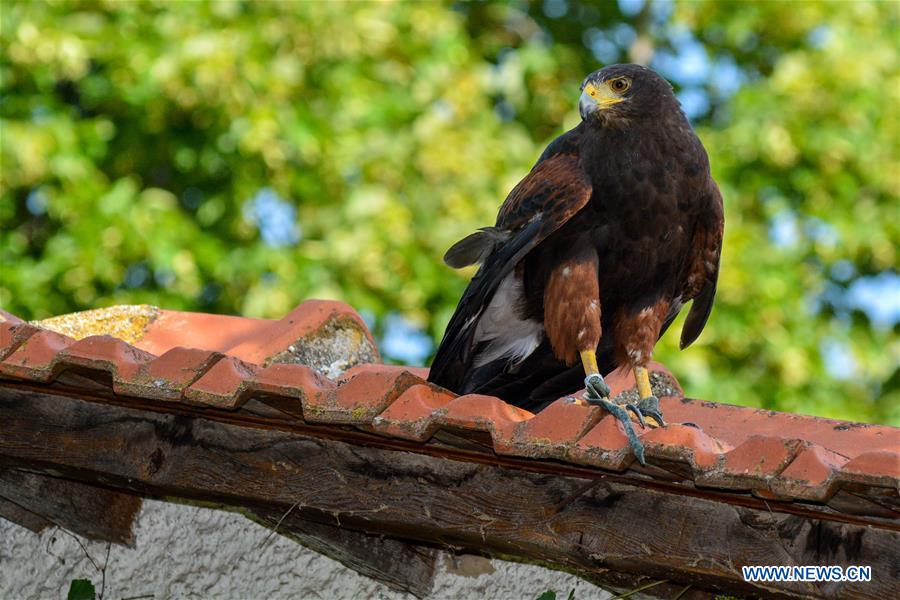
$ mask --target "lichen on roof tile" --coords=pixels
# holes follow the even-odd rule
[[[118,305],[110,307],[66,314],[32,322],[36,325],[78,340],[95,335],[109,335],[134,345],[142,338],[148,327],[159,315],[160,311],[157,307],[149,305]]]
[[[267,322],[241,338],[239,342],[221,350],[226,354],[238,357],[242,360],[264,366],[275,364],[302,364],[312,368],[329,377],[334,378],[355,365],[367,363],[380,363],[381,359],[372,336],[361,317],[348,304],[331,300],[307,300],[279,320]]]
[[[677,381],[667,373],[663,371],[652,370],[649,375],[652,391],[657,398],[672,397],[677,397],[684,396]],[[637,403],[640,399],[639,393],[636,387],[631,387],[616,395],[612,398],[617,404]]]
[[[354,365],[380,362],[380,358],[376,349],[362,329],[354,323],[343,320],[331,320],[311,334],[306,336],[270,357],[265,364],[302,364],[310,367],[331,378],[335,378]]]

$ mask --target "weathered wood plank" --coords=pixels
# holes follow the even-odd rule
[[[437,558],[439,553],[436,549],[369,534],[300,518],[291,507],[285,511],[257,508],[253,511],[263,524],[315,551],[325,555],[362,574],[378,580],[395,589],[410,593],[420,598],[426,596],[433,586]]]
[[[620,589],[661,578],[672,582],[647,591],[665,596],[689,584],[700,590],[781,597],[877,598],[897,596],[900,564],[896,551],[900,533],[873,525],[831,522],[797,515],[770,512],[613,481],[581,479],[351,444],[296,434],[88,402],[24,390],[2,389],[0,395],[0,461],[60,472],[68,476],[145,493],[213,501],[273,516],[293,507],[292,517],[371,534],[539,562],[567,570]],[[743,582],[739,566],[750,564],[870,564],[875,574],[872,583],[772,583],[764,587]]]
[[[133,523],[142,500],[133,494],[116,492],[94,486],[50,476],[10,469],[0,469],[0,515],[37,533],[51,524],[63,527],[88,539],[133,545]],[[338,561],[362,574],[379,580],[391,587],[423,597],[433,586],[437,550],[415,546],[391,539],[300,519],[288,512],[257,508],[254,515],[257,520],[279,531],[305,546]]]
[[[108,490],[92,485],[39,474],[9,469],[0,469],[0,496],[53,523],[91,540],[105,541],[128,545],[133,545],[133,524],[142,501],[134,494]]]
[[[0,517],[19,525],[36,533],[39,533],[54,524],[44,518],[4,498],[0,498]]]

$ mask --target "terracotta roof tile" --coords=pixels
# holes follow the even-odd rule
[[[324,426],[354,426],[369,432],[424,443],[441,430],[475,440],[498,454],[537,460],[551,460],[671,481],[687,479],[697,486],[753,494],[766,498],[825,503],[837,511],[900,519],[900,429],[878,425],[867,425],[684,399],[676,380],[660,365],[652,365],[654,381],[668,427],[637,430],[646,448],[647,467],[637,464],[619,423],[602,410],[561,398],[536,416],[487,395],[457,396],[425,381],[427,369],[360,363],[362,358],[378,359],[371,335],[351,308],[335,302],[307,302],[279,321],[154,310],[133,345],[107,335],[74,339],[6,316],[0,322],[0,377],[52,386],[59,376],[67,386],[110,385],[122,398],[136,397],[144,401],[181,402],[213,410],[240,410],[251,397],[279,410],[271,414]],[[631,373],[620,369],[606,378],[619,400],[634,394]],[[90,379],[93,371],[104,375]]]
[[[346,335],[362,337],[375,350],[375,342],[362,319],[350,306],[340,302],[311,300],[304,303],[280,320],[271,323],[243,342],[230,347],[227,352],[249,362],[264,364],[271,362],[294,362],[293,355],[301,348],[310,346],[318,336],[329,329],[342,331]],[[378,353],[374,351],[373,360],[378,361]]]
[[[699,400],[666,398],[661,400],[662,411],[668,422],[697,422],[710,435],[736,447],[754,436],[789,437],[791,432],[798,433],[794,437],[818,444],[851,458],[859,454],[873,450],[897,451],[900,446],[900,429],[883,425],[853,423],[817,417],[752,408]]]
[[[58,354],[67,348],[76,341],[71,338],[48,330],[39,330],[29,337],[0,363],[0,374],[40,382],[50,381],[54,376],[54,367],[58,360]]]
[[[313,408],[326,403],[334,397],[336,388],[335,383],[309,367],[297,364],[273,364],[258,372],[248,386],[251,391],[263,394],[263,401],[289,414],[312,421],[309,417],[313,412]]]
[[[314,412],[309,413],[309,420],[316,422],[325,422],[355,424],[368,424],[407,390],[415,385],[424,385],[426,381],[412,373],[406,367],[367,364],[354,367],[336,379],[337,389],[333,398],[317,405]]]
[[[122,394],[152,399],[173,401],[181,399],[184,390],[198,379],[219,360],[225,356],[220,353],[211,351],[179,347],[174,347],[147,363],[132,377],[118,382],[115,390]]]
[[[289,395],[299,398],[304,398],[318,394],[333,392],[336,387],[335,383],[309,367],[299,364],[273,364],[259,371],[253,379],[252,390],[275,395]]]
[[[114,386],[118,387],[121,382],[135,379],[142,370],[146,369],[155,356],[108,335],[98,335],[84,338],[73,343],[57,354],[56,361],[57,366],[78,366],[95,370],[108,372],[112,377]]]
[[[630,448],[628,441],[621,424],[610,415],[606,415],[568,450],[568,457],[572,462],[583,465],[594,466],[617,472],[625,471],[636,459]]]
[[[768,481],[782,472],[798,453],[801,442],[797,439],[768,436],[754,436],[723,455],[720,468],[703,472],[694,480],[697,485],[727,489],[761,491],[768,491]]]
[[[239,407],[246,398],[244,394],[249,390],[253,381],[262,368],[230,356],[226,356],[217,362],[204,374],[187,388],[184,393],[185,402],[195,404],[231,410]]]
[[[517,426],[533,416],[530,412],[513,406],[495,397],[475,394],[467,394],[453,399],[443,407],[435,411],[437,424],[442,427],[472,431],[480,431],[490,433],[495,446],[509,447]]]
[[[604,411],[598,407],[585,405],[568,398],[563,398],[556,401],[533,417],[520,422],[511,440],[506,444],[500,445],[496,448],[498,452],[534,458],[551,458],[563,460],[579,440],[605,416]]]
[[[632,370],[626,367],[622,367],[615,370],[604,378],[606,382],[611,388],[610,398],[615,398],[621,393],[626,392],[635,388],[636,384],[635,378]],[[657,394],[660,400],[667,397],[681,398],[685,395],[674,375],[663,365],[655,361],[651,361],[647,368],[652,372],[663,376],[668,379],[671,386],[670,393]]]
[[[246,361],[265,365],[275,363],[302,363],[316,368],[334,377],[356,364],[381,362],[374,339],[361,318],[352,308],[342,302],[311,300],[302,304],[282,319],[260,327],[243,341],[227,349],[226,353]]]
[[[0,308],[0,323],[7,323],[13,325],[18,324],[23,322],[20,318]]]
[[[39,331],[38,328],[24,323],[20,321],[15,322],[10,320],[0,322],[0,361],[2,361],[16,350],[30,337]]]
[[[267,320],[233,316],[164,310],[160,310],[157,317],[148,325],[141,339],[136,342],[136,346],[155,354],[160,355],[172,348],[182,346],[226,353],[232,348],[256,336],[272,322]]]
[[[455,398],[453,394],[425,382],[411,386],[401,393],[386,409],[373,419],[372,427],[374,431],[400,438],[417,441],[427,441],[439,427],[436,421],[436,411],[443,408]]]
[[[55,317],[36,323],[42,327],[78,338],[101,331],[118,337],[141,349],[159,356],[176,346],[220,352],[247,362],[264,366],[273,363],[302,363],[335,375],[357,363],[381,362],[374,340],[359,315],[344,302],[311,300],[302,304],[280,320],[272,320],[166,310],[147,305],[110,307]]]
[[[825,501],[832,495],[837,484],[836,475],[848,461],[848,459],[817,444],[805,442],[792,462],[780,473],[779,477],[772,479],[769,483],[770,488],[779,496],[818,501]]]
[[[841,471],[844,480],[887,487],[892,486],[896,488],[900,479],[900,448],[895,448],[894,452],[884,451],[867,452],[857,456],[843,465]]]
[[[698,427],[675,423],[671,423],[667,427],[652,429],[640,437],[645,447],[647,463],[658,464],[667,461],[680,462],[690,466],[692,473],[694,477],[717,466],[723,456],[731,450],[730,446],[710,436]]]

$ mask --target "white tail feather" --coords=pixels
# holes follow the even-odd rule
[[[512,272],[502,280],[489,305],[483,312],[478,322],[474,336],[475,343],[488,342],[487,347],[475,357],[474,366],[479,367],[498,359],[507,358],[512,362],[518,362],[530,355],[540,344],[544,331],[542,323],[529,319],[524,319],[519,316],[518,308],[524,299],[522,280]]]

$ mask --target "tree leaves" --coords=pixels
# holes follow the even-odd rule
[[[674,15],[651,1],[625,13],[616,5],[570,0],[545,10],[545,4],[332,3],[8,2],[0,26],[7,49],[0,57],[0,306],[27,319],[118,303],[152,303],[170,308],[278,317],[307,297],[341,298],[375,317],[375,330],[419,328],[438,339],[468,275],[448,270],[439,259],[452,243],[494,220],[498,205],[554,136],[577,123],[578,84],[603,52],[620,61],[645,56],[659,69],[688,59],[706,61],[705,79],[672,77],[678,91],[704,95],[710,108],[695,121],[726,199],[726,236],[718,303],[700,341],[685,352],[676,351],[677,326],[658,347],[657,356],[672,367],[690,394],[719,401],[900,424],[900,397],[888,382],[896,366],[897,324],[876,327],[851,301],[858,280],[896,271],[898,166],[897,9],[889,3],[723,3],[676,3]],[[782,245],[772,235],[778,228],[789,234]]]
[[[94,586],[89,579],[75,579],[71,581],[67,596],[67,600],[96,600],[96,591]]]

